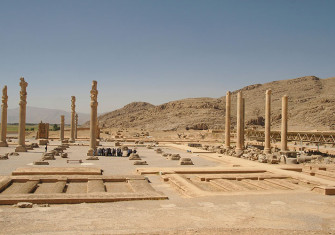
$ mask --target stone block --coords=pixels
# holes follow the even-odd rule
[[[298,162],[297,163],[297,158],[286,158],[286,164],[297,164]]]
[[[61,153],[61,158],[68,158],[68,154],[66,153]]]
[[[241,151],[238,151],[234,154],[232,155],[235,157],[240,158],[243,154],[244,153],[243,150],[239,150]]]
[[[54,154],[51,152],[46,152],[48,153],[43,153],[42,158],[42,160],[55,160]]]
[[[34,148],[39,148],[39,145],[37,143],[33,143],[30,145]]]
[[[85,160],[98,160],[100,159],[96,156],[90,156]]]
[[[141,159],[137,153],[132,153],[129,158],[129,160],[141,160]]]
[[[181,158],[179,154],[171,154],[173,155],[169,156],[169,159],[172,160],[180,160],[180,158]]]
[[[33,148],[31,144],[29,144],[25,146],[26,150],[33,150]]]
[[[192,158],[181,158],[179,164],[182,165],[194,165],[191,159]]]
[[[266,155],[267,161],[268,163],[273,164],[278,164],[280,160],[280,159],[277,155],[273,154],[268,154]]]
[[[20,202],[16,204],[15,207],[22,208],[32,208],[33,207],[33,203],[27,202]]]
[[[136,161],[132,164],[135,165],[148,165],[146,161]]]
[[[32,163],[35,165],[49,165],[49,162],[43,161],[36,161]]]
[[[266,155],[258,155],[258,161],[261,163],[267,163],[267,159]]]
[[[158,153],[163,153],[162,149],[159,148],[155,150],[157,154]]]
[[[10,154],[6,153],[8,154],[0,155],[0,160],[7,160],[8,159],[8,155]]]
[[[12,152],[8,155],[11,156],[19,156],[19,153],[13,152]]]

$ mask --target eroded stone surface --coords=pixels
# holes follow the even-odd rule
[[[132,153],[129,158],[129,160],[141,160],[141,159],[139,155],[140,154],[134,153]]]
[[[192,158],[181,158],[179,164],[182,165],[194,165],[191,159]]]
[[[180,158],[181,158],[179,154],[173,154],[169,156],[169,159],[172,160],[180,160]]]
[[[145,161],[134,161],[133,165],[147,165],[149,164]]]

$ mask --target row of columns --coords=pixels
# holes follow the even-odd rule
[[[26,89],[28,85],[24,78],[20,78],[20,85],[21,89],[20,94],[20,106],[19,129],[18,145],[15,151],[18,152],[23,152],[27,151],[25,147],[25,134],[27,94]],[[97,128],[97,108],[98,104],[97,99],[98,94],[97,85],[97,81],[92,81],[91,98],[91,111],[90,134],[90,147],[87,155],[92,156],[95,149],[96,151]],[[237,95],[237,135],[236,150],[239,151],[243,150],[244,146],[244,128],[245,102],[241,90]],[[271,90],[267,90],[266,93],[265,118],[265,144],[264,153],[271,153],[270,133],[271,129]],[[0,147],[4,147],[8,146],[6,141],[7,121],[7,110],[8,106],[7,86],[3,87],[2,103],[1,134],[0,143]],[[288,97],[284,96],[282,99],[282,117],[281,140],[281,147],[282,151],[287,151],[287,113]],[[231,120],[231,93],[227,91],[226,100],[226,113],[225,136],[225,146],[230,148],[230,130]],[[78,116],[75,111],[75,103],[76,99],[74,95],[71,98],[71,131],[70,142],[74,142],[77,137],[77,132]],[[64,115],[61,115],[61,121],[60,140],[64,140]]]
[[[27,93],[26,89],[28,84],[22,76],[20,79],[20,83],[21,91],[20,89],[19,116],[18,145],[15,150],[17,152],[26,152],[27,150],[25,146],[25,137],[26,115]],[[97,113],[97,105],[98,107],[97,97],[98,93],[97,88],[97,81],[93,81],[92,85],[91,96],[91,113],[90,136],[90,148],[87,155],[93,155],[94,150],[96,150],[96,144],[97,132],[98,128]],[[8,103],[7,86],[4,86],[2,93],[1,116],[0,147],[8,147],[7,139],[7,113]],[[71,127],[70,142],[74,142],[77,137],[78,114],[76,114],[75,109],[75,103],[76,99],[74,95],[71,98]],[[64,139],[65,119],[64,115],[61,115],[60,134],[60,140],[63,141]]]
[[[19,114],[19,119],[18,140],[18,145],[15,150],[17,152],[26,152],[27,150],[25,146],[25,136],[26,114],[27,94],[26,89],[28,85],[28,84],[24,79],[22,76],[20,79],[20,88],[21,86],[20,94],[20,98],[19,107],[20,105]],[[4,86],[3,90],[2,91],[2,103],[1,107],[2,109],[1,114],[1,118],[0,147],[8,147],[8,144],[6,139],[7,137],[7,115],[8,103],[7,86]]]
[[[236,147],[236,151],[242,151],[244,148],[244,134],[245,104],[245,100],[242,96],[242,90],[237,95],[237,132]],[[271,93],[271,89],[266,90],[265,111],[265,140],[264,153],[271,153]],[[281,151],[288,151],[287,145],[288,113],[288,96],[286,95],[282,97],[282,113],[281,136]],[[226,119],[225,126],[225,147],[229,148],[231,143],[230,138],[231,114],[231,92],[227,92],[226,97],[226,114],[225,121]]]

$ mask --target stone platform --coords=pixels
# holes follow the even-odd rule
[[[303,180],[299,178],[292,177],[285,174],[279,174],[260,169],[256,169],[241,167],[237,167],[235,168],[198,168],[188,169],[164,168],[159,171],[155,168],[137,169],[137,172],[143,175],[159,173],[163,181],[167,182],[181,194],[188,197],[211,196],[217,195],[266,194],[278,193],[315,192],[325,195],[335,195],[335,187],[320,184],[314,181]]]
[[[18,175],[102,175],[102,170],[98,168],[94,168],[90,167],[91,168],[85,167],[21,167],[19,168],[18,168],[14,171],[12,173],[13,176]]]
[[[169,199],[164,194],[155,190],[143,176],[124,176],[80,175],[44,175],[41,174],[37,175],[4,176],[0,176],[0,204],[4,205],[9,204],[15,204],[22,201],[40,204],[44,203],[55,204],[68,204],[88,202],[112,202],[119,201],[142,200],[158,200]]]

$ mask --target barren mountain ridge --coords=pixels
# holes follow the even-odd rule
[[[253,126],[262,129],[262,121],[265,111],[265,92],[268,88],[272,90],[271,116],[273,129],[279,129],[281,121],[281,102],[282,96],[289,95],[289,130],[304,130],[308,131],[315,130],[326,131],[335,130],[335,77],[323,79],[313,76],[307,76],[294,79],[275,81],[263,84],[254,84],[232,92],[232,106],[231,115],[233,128],[236,123],[236,96],[239,91],[242,91],[245,102],[245,119],[247,126]],[[218,98],[191,98],[168,102],[157,106],[144,102],[134,102],[127,105],[122,108],[102,115],[98,117],[100,126],[122,128],[139,128],[151,130],[201,129],[220,129],[224,128],[225,120],[225,96]]]

